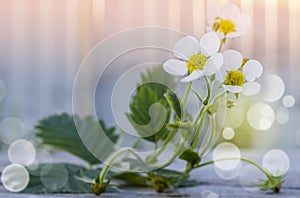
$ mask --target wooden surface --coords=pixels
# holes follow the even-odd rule
[[[122,192],[108,192],[101,195],[101,197],[175,197],[204,197],[210,198],[223,197],[234,198],[243,197],[256,198],[260,197],[265,198],[271,197],[276,198],[295,198],[300,197],[300,150],[295,149],[287,152],[290,158],[290,168],[286,178],[286,182],[284,183],[282,191],[278,194],[274,194],[268,191],[260,191],[252,187],[247,190],[242,186],[239,177],[229,180],[221,179],[215,172],[214,166],[210,166],[195,170],[191,173],[191,177],[200,181],[200,185],[192,187],[168,190],[167,192],[158,194],[152,188],[130,187],[122,187]],[[89,197],[96,197],[92,194],[43,194],[33,195],[7,192],[1,184],[0,187],[0,197],[22,198],[32,198],[41,197],[50,198],[63,197],[67,198],[72,197],[78,198]],[[260,163],[265,152],[254,151],[242,151],[242,155],[249,157]],[[67,158],[64,153],[55,155],[55,160],[81,163],[73,158],[67,155]],[[1,154],[0,170],[2,170],[8,163],[7,159],[4,154]],[[175,162],[171,168],[181,169],[184,165],[179,162]],[[249,180],[259,177],[258,175],[250,174],[245,177],[249,176]],[[246,168],[246,163],[242,165]]]

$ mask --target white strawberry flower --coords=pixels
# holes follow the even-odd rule
[[[234,50],[227,50],[223,52],[224,62],[222,68],[215,77],[220,81],[223,82],[222,87],[226,90],[232,93],[240,93],[247,96],[251,96],[255,95],[259,92],[261,87],[259,83],[255,82],[254,81],[261,76],[263,72],[263,68],[260,62],[256,60],[251,59],[249,60],[243,59],[242,55],[238,51]]]
[[[251,18],[246,14],[240,12],[240,10],[237,5],[236,5],[232,3],[224,4],[218,11],[217,7],[211,4],[208,7],[208,22],[209,26],[208,30],[218,32],[221,37],[222,38],[226,37],[227,38],[231,38],[238,37],[242,35],[246,32],[249,27],[251,23]]]
[[[218,52],[220,45],[220,39],[217,34],[213,32],[205,33],[201,38],[199,43],[197,39],[191,36],[187,36],[177,41],[173,50],[174,54],[178,59],[170,59],[166,61],[163,65],[163,69],[168,73],[178,76],[186,76],[180,82],[190,82],[197,79],[201,78],[203,76],[209,76],[215,74],[219,70],[223,63],[223,54]]]

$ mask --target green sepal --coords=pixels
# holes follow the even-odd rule
[[[239,95],[239,93],[234,93],[235,96],[238,101]]]
[[[281,176],[271,176],[271,178],[265,179],[259,179],[260,183],[254,184],[254,185],[259,187],[261,191],[262,190],[264,191],[267,190],[271,190],[275,193],[279,193],[281,189],[282,185],[284,182],[284,175],[279,175]]]

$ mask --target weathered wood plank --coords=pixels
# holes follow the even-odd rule
[[[221,179],[215,172],[213,166],[205,167],[192,172],[191,176],[201,182],[200,185],[192,187],[176,189],[170,190],[164,193],[156,193],[152,188],[130,187],[123,187],[121,192],[107,192],[101,195],[101,197],[113,197],[117,198],[126,197],[189,197],[206,197],[209,193],[216,193],[211,195],[211,198],[217,195],[224,198],[228,197],[233,198],[243,197],[254,198],[295,198],[300,197],[300,167],[298,163],[300,160],[299,150],[296,150],[288,152],[291,161],[290,169],[287,175],[282,191],[278,194],[274,194],[270,192],[265,192],[257,190],[255,191],[247,191],[242,187],[238,178],[227,180]],[[59,197],[66,198],[73,197],[77,198],[92,197],[96,197],[92,194],[44,194],[34,195],[14,193],[7,192],[0,184],[0,197],[21,198],[35,198],[39,197],[50,198],[55,198]],[[63,162],[84,163],[79,161],[71,156],[59,152],[54,158]],[[258,162],[263,158],[259,155],[257,151],[251,151],[249,152],[244,152],[242,156],[251,156],[250,158]],[[2,170],[4,166],[8,164],[7,159],[4,155],[0,155],[0,170]],[[184,168],[184,164],[178,162],[173,163],[172,167],[178,169]],[[255,177],[255,174],[250,176]],[[251,190],[255,190],[253,187]]]

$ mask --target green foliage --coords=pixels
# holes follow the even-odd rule
[[[86,147],[83,143],[77,131],[74,120],[75,118],[79,124],[92,134],[100,133],[95,128],[95,126],[100,124],[106,136],[113,142],[117,142],[119,136],[115,132],[115,127],[107,128],[103,121],[99,121],[94,120],[90,117],[88,117],[81,119],[76,116],[74,117],[65,113],[60,115],[54,115],[40,121],[36,127],[38,130],[36,136],[40,138],[45,145],[49,145],[57,149],[65,151],[70,153],[84,160],[90,164],[97,164],[101,161],[93,155]],[[106,152],[105,155],[107,156],[111,153],[107,152],[113,149],[107,148],[106,139],[94,140],[97,141],[97,148],[99,151]]]
[[[183,139],[183,140],[187,141],[191,139],[194,133],[194,129],[195,127],[191,121],[190,120],[186,120],[184,121],[176,121],[175,123],[171,123],[167,124],[167,128],[171,129],[172,130],[180,130],[181,136]],[[179,147],[181,147],[180,144]]]
[[[142,137],[146,140],[152,142],[156,142],[167,137],[169,131],[166,127],[166,123],[168,123],[170,118],[170,113],[171,109],[164,95],[169,88],[168,87],[174,86],[174,81],[172,77],[164,72],[160,66],[148,70],[146,74],[142,74],[142,85],[138,86],[135,94],[132,99],[130,106],[130,113],[126,114],[129,120],[133,126]]]
[[[177,171],[168,169],[159,169],[148,172],[149,177],[153,180],[152,181],[151,184],[157,192],[162,192],[166,189],[172,187],[184,187],[197,185],[199,183],[194,180],[189,179],[188,175],[182,172]]]
[[[259,187],[262,190],[271,190],[276,193],[279,193],[281,189],[282,185],[284,182],[284,175],[280,175],[282,176],[270,176],[272,177],[265,180],[263,179],[259,179],[260,183],[256,184],[255,185]]]
[[[176,87],[176,84],[173,76],[169,74],[164,71],[161,65],[159,65],[148,69],[146,73],[141,74],[141,77],[142,83],[153,82],[160,83],[158,84],[164,85],[172,89]],[[161,90],[161,92],[160,93],[158,89],[157,91],[158,95],[163,95],[165,92],[165,90]],[[157,89],[153,87],[155,90]]]
[[[79,177],[83,174],[91,177],[95,177],[99,172],[99,170],[88,170],[82,166],[71,164],[39,164],[39,166],[36,170],[32,170],[28,169],[30,176],[30,181],[26,189],[21,192],[26,193],[92,193],[91,188],[89,184],[84,183],[76,178]],[[65,184],[61,186],[57,186],[57,182],[61,182],[62,178],[66,179]],[[65,177],[60,173],[64,173]]]
[[[179,100],[179,98],[176,93],[169,89],[168,89],[166,93],[165,92],[164,96],[168,103],[171,107],[175,113],[177,117],[177,118],[181,119],[182,117],[182,111],[181,104]]]
[[[156,170],[155,170],[148,172],[148,175],[153,178],[158,177],[164,178],[168,180],[170,183],[174,184],[178,183],[181,179],[185,179],[189,177],[185,174],[181,172],[173,170],[167,169],[158,169]]]
[[[96,195],[99,195],[106,191],[106,190],[109,186],[109,182],[104,182],[106,183],[94,183],[91,185],[93,193]]]
[[[115,174],[112,178],[124,181],[128,184],[130,185],[143,186],[148,186],[151,179],[147,176],[144,175],[140,173],[132,172],[123,172],[121,173]]]
[[[192,167],[193,167],[198,164],[200,163],[201,159],[201,157],[197,154],[199,153],[197,153],[191,149],[188,149],[184,151],[179,157],[179,159],[185,160],[186,161],[190,163]]]

